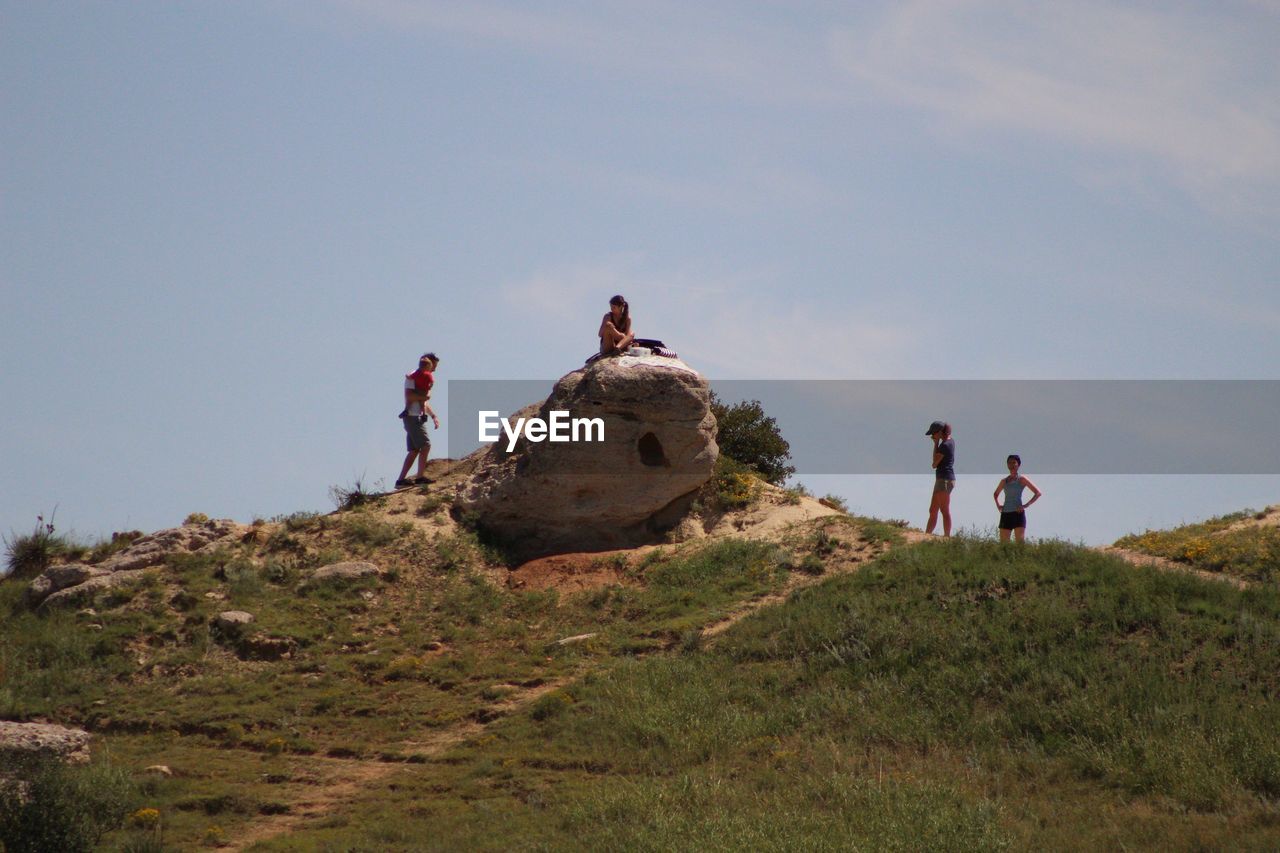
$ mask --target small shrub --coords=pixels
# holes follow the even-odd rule
[[[224,568],[224,574],[229,587],[229,596],[232,601],[243,601],[252,600],[263,593],[263,578],[258,568],[249,560],[245,558],[238,558],[227,564]]]
[[[183,525],[201,525],[206,523],[210,520],[208,515],[202,512],[192,512],[184,520]]]
[[[405,680],[415,678],[421,670],[423,662],[420,658],[413,656],[401,656],[390,662],[383,674],[384,680],[388,681]]]
[[[436,514],[447,502],[444,497],[437,495],[433,495],[425,498],[414,513],[419,517],[428,518]]]
[[[306,552],[306,545],[295,536],[290,533],[290,528],[286,526],[276,530],[269,536],[265,544],[266,550],[270,552],[286,552],[300,555]]]
[[[839,542],[824,528],[819,528],[813,535],[809,543],[812,552],[817,555],[828,556],[834,553],[839,548]]]
[[[68,766],[46,759],[32,761],[15,769],[21,784],[11,781],[0,784],[0,848],[15,853],[22,851],[85,851],[95,848],[104,833],[123,825],[131,801],[136,797],[136,789],[127,772],[105,763],[96,763],[80,767]]]
[[[296,572],[291,564],[277,560],[272,560],[267,562],[262,571],[262,577],[268,582],[275,585],[286,585],[292,582],[296,576]]]
[[[843,497],[829,493],[818,500],[820,504],[829,508],[834,509],[842,513],[848,514],[849,511],[847,503]]]
[[[530,714],[533,719],[539,721],[545,721],[559,715],[572,705],[573,699],[569,694],[561,691],[556,691],[544,695],[534,702],[530,710]]]
[[[719,508],[723,510],[741,509],[751,505],[758,498],[761,488],[757,475],[747,466],[729,457],[721,456],[717,460],[709,487],[711,491],[710,499]]]
[[[56,534],[52,514],[46,523],[43,515],[39,515],[32,533],[25,535],[14,534],[4,538],[9,576],[15,579],[27,579],[37,576],[50,566],[54,558],[63,555],[67,544],[64,538]]]
[[[351,510],[367,504],[379,496],[365,488],[362,476],[356,478],[350,486],[330,486],[329,494],[339,510]]]
[[[799,566],[799,570],[807,574],[815,576],[822,575],[825,571],[825,565],[820,557],[814,554],[809,554],[804,557]]]
[[[459,534],[439,539],[435,544],[437,558],[436,567],[442,571],[449,573],[468,569],[478,561],[479,555],[479,548],[472,538]]]

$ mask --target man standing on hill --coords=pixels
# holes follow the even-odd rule
[[[426,422],[429,416],[435,428],[439,429],[439,420],[428,401],[434,382],[433,374],[439,363],[438,357],[431,351],[421,356],[417,370],[405,376],[404,387],[405,407],[400,416],[406,432],[407,455],[395,484],[396,488],[428,483],[425,468],[430,449],[430,442],[426,429]],[[417,473],[413,480],[407,479],[407,475],[416,458]]]

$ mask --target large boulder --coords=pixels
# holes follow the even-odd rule
[[[698,489],[710,478],[718,452],[715,419],[709,408],[710,385],[695,371],[676,359],[622,357],[602,360],[560,378],[546,401],[525,408],[509,418],[537,416],[547,421],[553,411],[567,411],[570,418],[600,418],[603,422],[604,441],[534,442],[523,436],[510,453],[505,439],[478,452],[474,473],[461,488],[454,507],[465,517],[472,516],[484,530],[500,536],[521,557],[568,551],[604,550],[649,542],[680,522]]]
[[[87,763],[90,759],[90,734],[84,730],[43,723],[27,723],[0,721],[0,769],[17,766],[28,760],[47,758],[71,764]]]
[[[317,569],[311,575],[301,586],[305,587],[318,586],[326,584],[338,584],[378,576],[381,572],[377,565],[367,562],[353,562],[347,561],[327,565]]]

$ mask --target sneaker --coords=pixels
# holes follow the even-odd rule
[[[412,483],[419,485],[426,485],[431,483],[430,479],[424,476],[417,476],[412,479]]]
[[[395,480],[395,488],[403,488],[408,487],[414,485],[414,481],[409,479],[402,479]]]

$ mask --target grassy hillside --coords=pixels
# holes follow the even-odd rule
[[[1119,547],[1183,563],[1193,568],[1223,574],[1248,581],[1275,582],[1280,580],[1280,507],[1272,507],[1262,511],[1246,510],[1210,519],[1204,522],[1184,525],[1167,531],[1149,531],[1124,537],[1115,543]]]
[[[713,540],[599,558],[615,581],[577,592],[509,588],[496,555],[468,532],[437,521],[438,499],[423,494],[401,515],[377,507],[271,524],[238,549],[175,561],[135,594],[97,601],[94,615],[27,613],[16,583],[0,584],[0,717],[81,724],[101,735],[98,767],[130,771],[129,810],[152,809],[102,839],[107,850],[251,845],[270,850],[567,849],[1013,849],[1079,847],[1276,849],[1280,841],[1280,598],[1274,585],[1243,588],[1132,565],[1089,550],[1052,542],[1020,548],[973,540],[918,542],[883,523],[840,516],[796,525],[777,541]],[[287,656],[266,661],[208,628],[211,615],[232,606],[251,611]],[[365,556],[384,566],[383,576],[347,585],[298,588],[311,567],[339,553]],[[138,772],[154,763],[169,766],[172,777]]]

